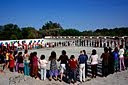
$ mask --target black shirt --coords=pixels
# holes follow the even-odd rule
[[[62,62],[59,63],[61,64],[67,64],[68,60],[69,60],[67,55],[60,55],[59,59],[57,60]]]

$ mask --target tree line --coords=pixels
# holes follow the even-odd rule
[[[64,29],[60,24],[55,22],[50,21],[46,23],[38,30],[36,28],[32,27],[26,27],[20,28],[18,25],[14,24],[7,24],[2,26],[1,24],[0,29],[0,40],[9,40],[24,39],[29,39],[44,38],[46,36],[128,36],[128,27],[124,27],[109,29],[110,28],[97,29],[93,31],[91,30],[86,30],[86,28],[84,32],[83,30],[82,32],[76,29],[71,28],[67,29]]]

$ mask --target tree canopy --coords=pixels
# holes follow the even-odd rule
[[[43,25],[41,26],[43,27],[38,30],[36,28],[32,27],[26,27],[20,28],[18,25],[14,24],[10,23],[12,24],[8,24],[1,26],[0,27],[0,40],[10,40],[14,39],[12,40],[19,39],[29,39],[44,38],[46,36],[128,36],[128,27],[115,28],[111,29],[107,28],[99,29],[93,30],[95,31],[90,30],[86,31],[88,30],[82,31],[82,32],[76,29],[71,28],[69,29],[63,29],[63,28],[60,24],[55,22],[54,22],[51,21],[47,22]]]

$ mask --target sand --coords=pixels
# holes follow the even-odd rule
[[[63,81],[64,82],[54,81],[55,80],[49,81],[47,78],[45,81],[39,80],[33,79],[35,78],[25,76],[21,74],[19,74],[15,72],[12,73],[7,70],[3,71],[6,73],[0,73],[0,85],[68,85],[68,83],[67,83]],[[115,73],[110,75],[106,77],[98,77],[97,75],[97,78],[92,79],[89,77],[86,78],[86,82],[83,83],[77,82],[77,85],[127,85],[128,83],[128,71],[126,70],[127,71],[119,72]],[[57,53],[57,57],[59,57],[61,53],[62,50],[66,50],[67,52],[67,54],[70,58],[70,54],[71,56],[72,54],[76,56],[77,59],[80,51],[81,50],[86,50],[86,51],[88,55],[89,56],[90,56],[92,49],[96,49],[99,56],[99,58],[102,52],[103,52],[103,48],[99,48],[85,47],[58,47],[56,48],[47,48],[41,49],[29,50],[29,53],[32,52],[36,51],[38,54],[37,56],[40,57],[40,55],[44,54],[46,57],[47,60],[50,55],[51,51],[55,51]],[[49,65],[48,63],[47,69],[49,69]],[[59,68],[59,64],[58,62],[58,66]]]

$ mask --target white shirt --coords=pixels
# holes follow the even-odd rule
[[[48,62],[45,60],[41,60],[39,61],[40,65],[40,68],[45,68]]]
[[[124,53],[124,49],[123,48],[119,50],[119,58],[123,58],[124,56],[123,57]]]
[[[95,55],[91,55],[91,65],[99,64],[98,63],[98,55],[97,54]]]

